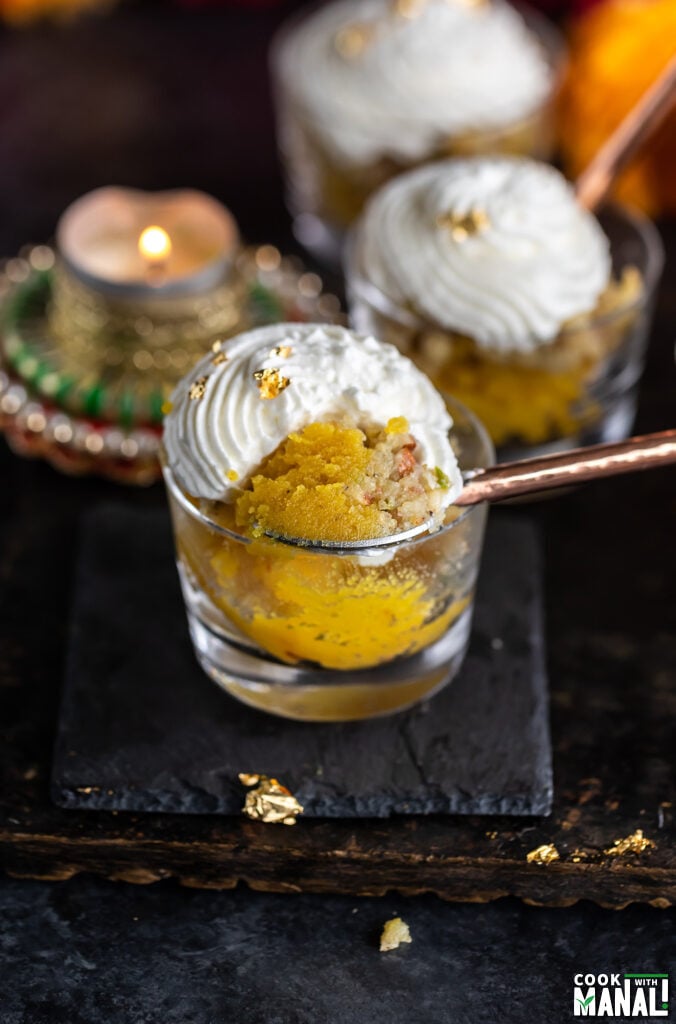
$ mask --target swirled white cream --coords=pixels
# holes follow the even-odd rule
[[[212,354],[203,358],[179,384],[171,397],[172,409],[165,419],[164,444],[169,465],[182,488],[194,497],[231,502],[265,459],[292,433],[314,422],[348,418],[356,424],[386,425],[392,417],[404,416],[418,444],[416,451],[419,461],[433,469],[437,466],[451,482],[444,495],[444,504],[450,504],[462,487],[460,471],[448,437],[452,422],[442,398],[426,376],[392,346],[338,326],[287,323],[266,326],[238,336],[224,346],[225,359],[215,364]],[[278,370],[277,380],[289,380],[274,398],[264,398],[256,373]]]
[[[489,350],[529,352],[554,338],[566,320],[592,310],[611,277],[609,242],[593,215],[580,206],[569,183],[553,167],[522,158],[498,157],[443,161],[400,176],[372,198],[359,225],[356,243],[358,273],[398,305],[405,305],[440,326],[468,336]],[[469,216],[469,231],[453,230],[453,220],[460,224]]]
[[[491,131],[517,123],[535,112],[549,96],[554,78],[540,45],[517,11],[503,0],[474,4],[467,0],[399,0],[399,5],[393,0],[339,0],[324,6],[285,36],[276,51],[282,76],[297,104],[307,113],[333,160],[344,166],[365,164],[385,156],[411,163],[428,156],[443,139],[476,131]],[[408,16],[400,13],[402,3],[409,6]]]

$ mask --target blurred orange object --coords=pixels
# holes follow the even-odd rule
[[[573,23],[570,35],[571,51],[569,72],[562,96],[561,145],[567,171],[572,178],[582,171],[606,139],[676,53],[676,0],[605,0]],[[653,215],[676,211],[676,107],[618,180],[613,195],[619,199],[641,207]]]
[[[0,0],[0,19],[11,25],[18,26],[26,25],[38,20],[67,21],[88,10],[101,9],[106,9],[112,6],[112,0]]]

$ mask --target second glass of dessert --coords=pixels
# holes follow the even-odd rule
[[[288,198],[299,240],[324,256],[336,256],[345,230],[355,219],[369,195],[387,180],[411,167],[448,156],[500,152],[550,156],[554,140],[554,101],[563,60],[562,43],[554,27],[534,12],[524,16],[504,0],[335,0],[298,17],[282,30],[273,48],[272,59],[280,147],[286,171]]]
[[[243,334],[207,356],[177,388],[164,426],[164,469],[176,539],[178,566],[195,653],[205,671],[231,695],[262,710],[292,718],[322,721],[359,719],[393,712],[431,695],[457,673],[468,643],[486,508],[458,508],[452,504],[462,488],[462,470],[484,467],[492,462],[492,445],[477,420],[458,404],[448,409],[426,376],[392,346],[336,326],[281,324]]]
[[[358,330],[371,332],[396,345],[427,372],[439,390],[462,401],[480,417],[503,458],[520,457],[597,442],[620,440],[631,430],[654,294],[662,266],[662,246],[653,225],[642,216],[620,208],[607,208],[598,218],[580,206],[571,185],[552,167],[525,158],[493,157],[442,161],[398,177],[372,198],[354,233],[349,252],[347,275],[351,321]]]

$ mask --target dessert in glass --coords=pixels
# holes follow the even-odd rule
[[[554,145],[554,102],[563,62],[562,43],[555,29],[539,14],[523,15],[504,0],[336,0],[303,15],[281,30],[272,52],[279,143],[287,180],[287,196],[299,240],[320,255],[336,258],[345,230],[357,216],[369,195],[387,180],[411,167],[449,156],[499,152],[528,154],[547,159]]]
[[[336,326],[280,324],[244,333],[203,359],[176,388],[164,427],[164,471],[175,534],[178,566],[195,653],[204,670],[231,695],[264,711],[291,718],[322,721],[359,719],[394,712],[433,694],[457,672],[467,647],[485,518],[484,506],[462,509],[452,504],[462,488],[462,471],[492,464],[492,445],[480,424],[458,403],[449,410],[428,379],[394,347]]]
[[[579,205],[571,185],[553,167],[520,157],[486,157],[444,161],[401,175],[372,198],[353,234],[348,256],[348,294],[352,326],[395,344],[427,373],[441,392],[454,396],[473,410],[487,428],[502,457],[513,458],[626,437],[631,429],[655,289],[662,267],[662,249],[656,230],[644,217],[621,208],[608,208],[597,218]]]

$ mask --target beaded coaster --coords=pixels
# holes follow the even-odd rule
[[[6,262],[0,270],[0,425],[13,449],[21,455],[44,457],[57,468],[74,474],[94,473],[123,482],[146,484],[159,477],[158,459],[163,403],[177,379],[202,352],[177,345],[169,351],[141,343],[132,353],[128,370],[120,366],[121,355],[113,342],[89,367],[52,334],[48,315],[52,292],[55,256],[52,249],[41,244]],[[283,256],[271,245],[244,249],[237,260],[238,294],[241,305],[233,332],[281,320],[335,322],[340,316],[340,302],[334,295],[324,293],[322,281],[316,274],[306,272],[300,260]]]

